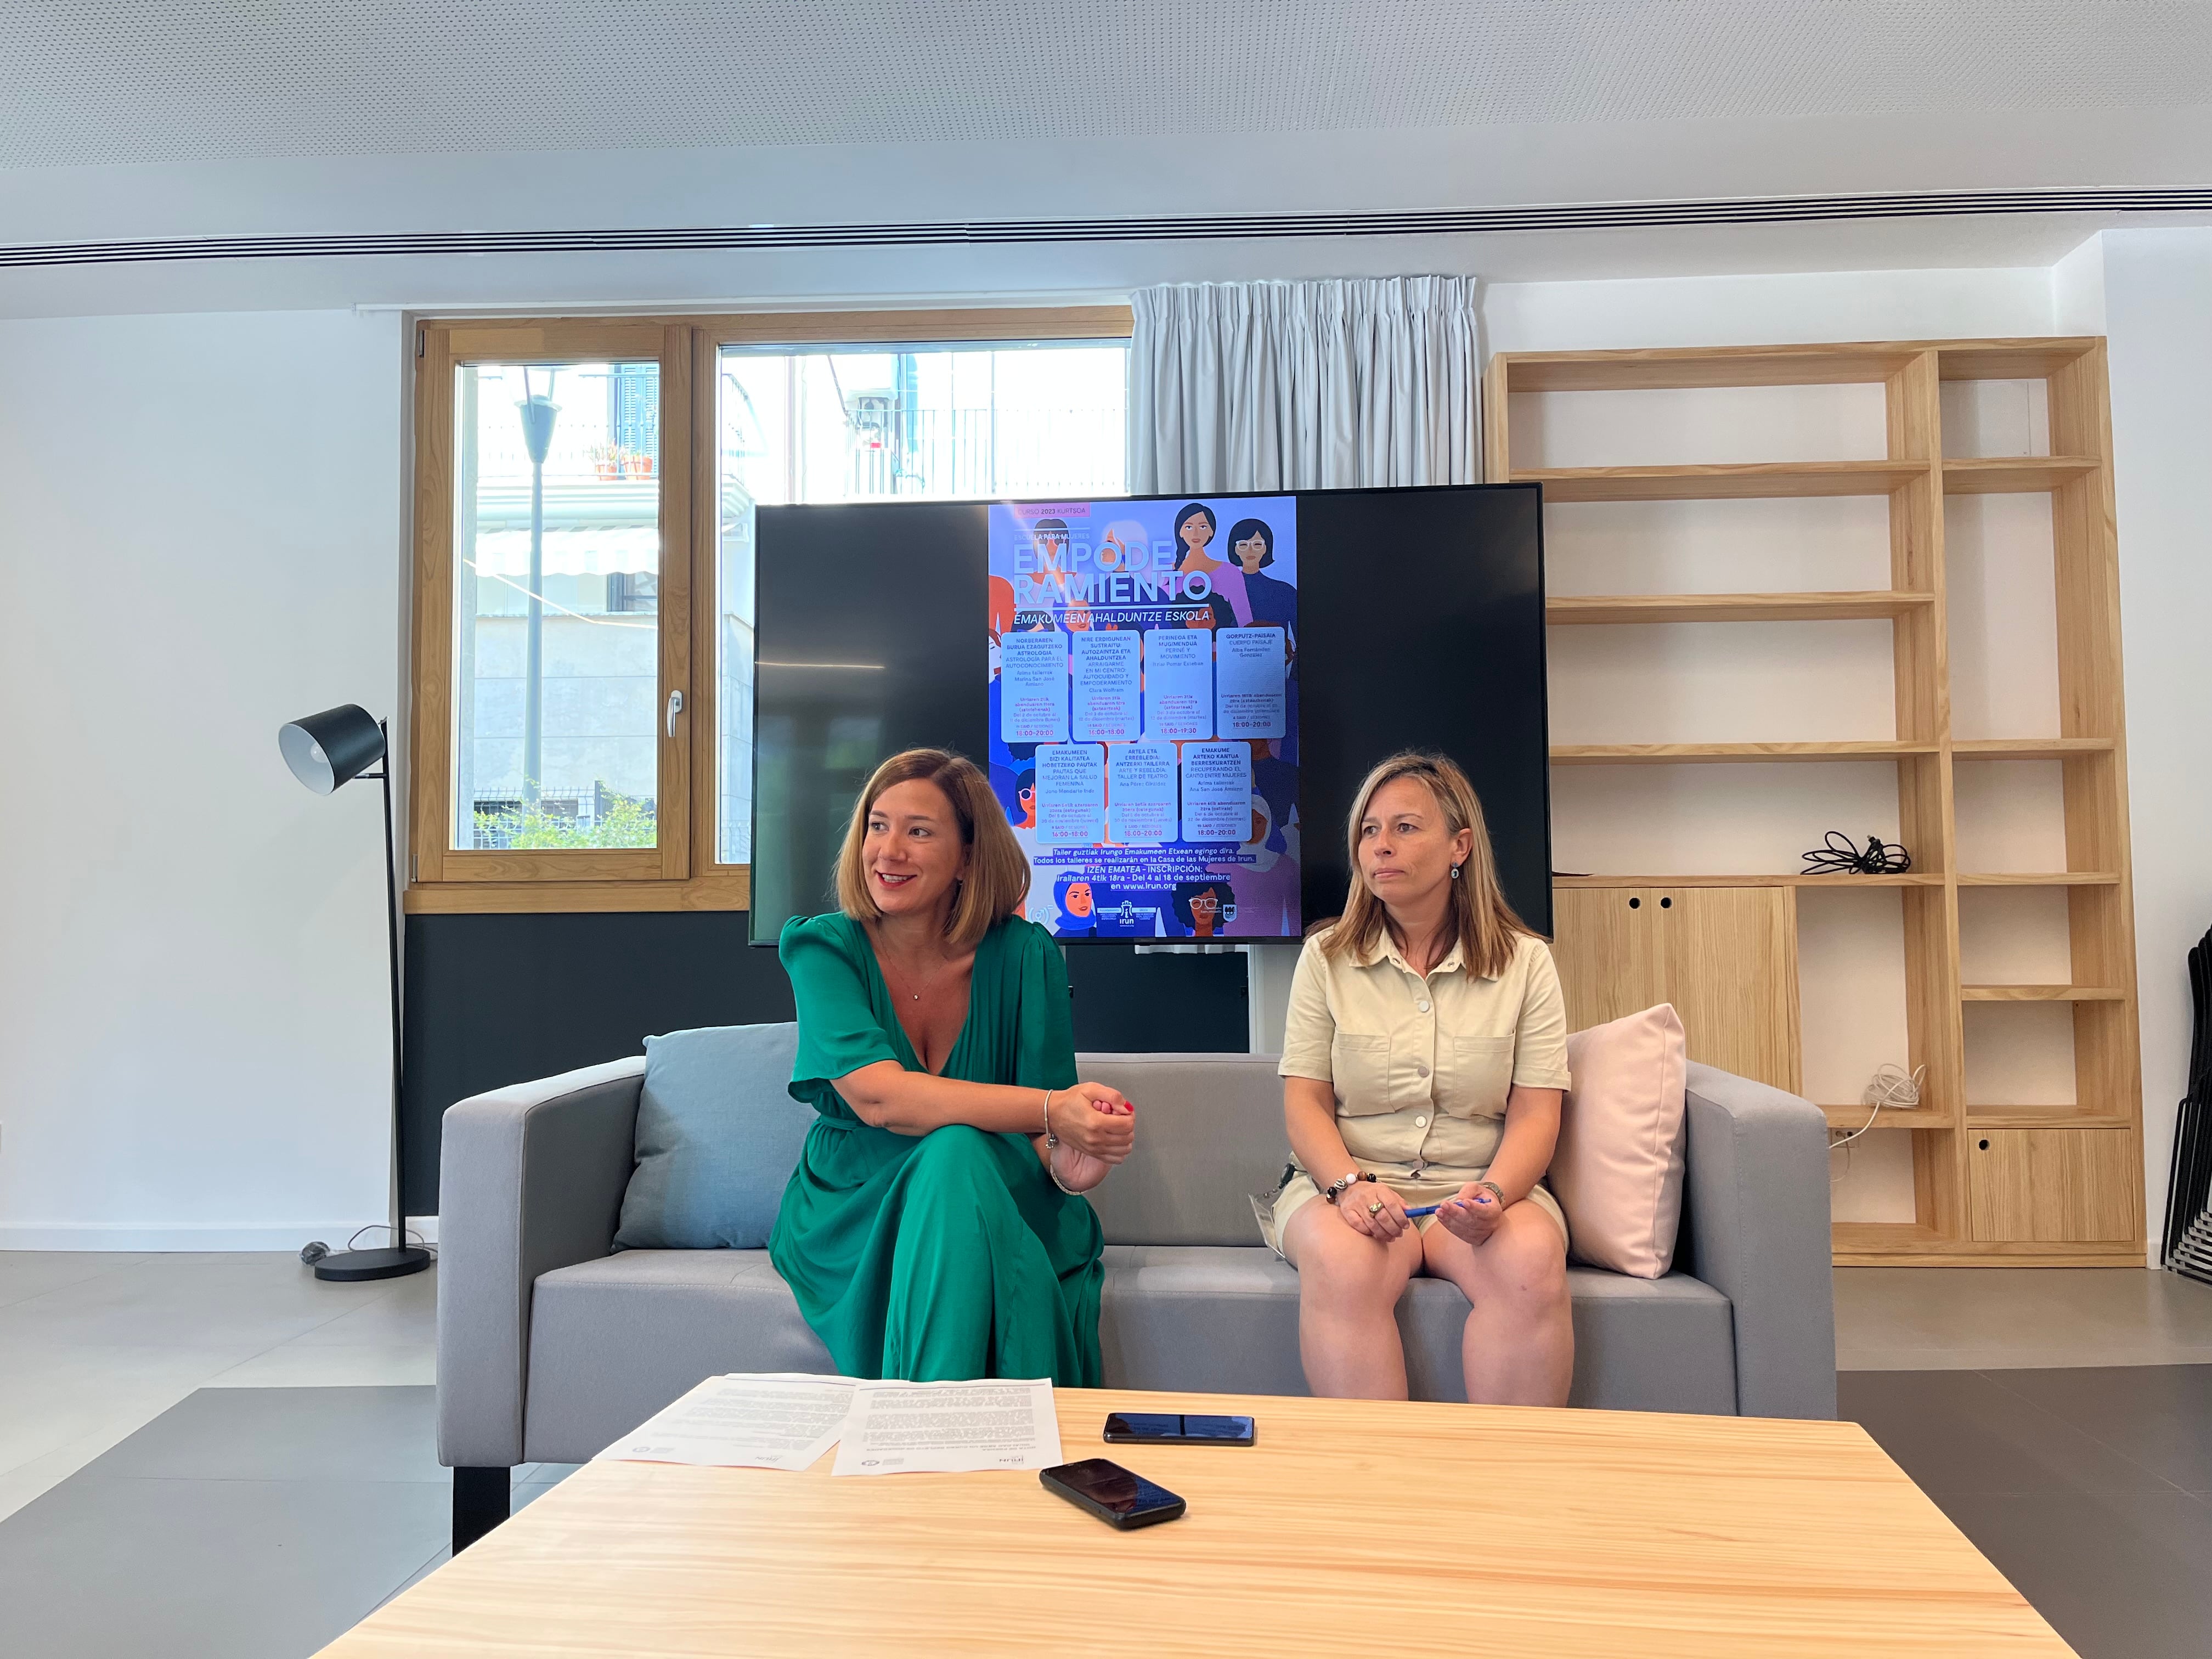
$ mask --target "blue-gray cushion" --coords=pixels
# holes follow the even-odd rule
[[[796,1058],[797,1025],[787,1024],[696,1029],[646,1038],[647,1060],[635,1127],[635,1166],[626,1191],[615,1244],[617,1249],[761,1249],[767,1244],[787,1182],[816,1111],[792,1099],[787,1091]]]

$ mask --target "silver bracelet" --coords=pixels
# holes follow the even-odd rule
[[[1044,1138],[1047,1150],[1046,1166],[1048,1175],[1054,1182],[1064,1194],[1073,1196],[1082,1196],[1074,1189],[1070,1188],[1062,1181],[1052,1162],[1051,1153],[1060,1143],[1051,1129],[1049,1124],[1049,1111],[1051,1101],[1057,1090],[1049,1090],[1046,1092]]]

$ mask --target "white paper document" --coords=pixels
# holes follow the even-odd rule
[[[856,1387],[854,1379],[802,1374],[732,1374],[708,1378],[626,1437],[597,1455],[593,1461],[652,1462],[722,1467],[750,1467],[795,1471],[806,1469],[836,1443],[846,1425]]]
[[[1040,1469],[1062,1462],[1051,1382],[1039,1379],[937,1382],[863,1382],[856,1385],[832,1474],[866,1475],[913,1472],[957,1472]]]

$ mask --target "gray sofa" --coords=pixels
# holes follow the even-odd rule
[[[763,1250],[613,1251],[645,1060],[641,1056],[488,1093],[455,1104],[444,1117],[438,1333],[440,1460],[455,1469],[455,1548],[463,1547],[507,1514],[509,1470],[526,1462],[581,1462],[708,1376],[735,1370],[830,1370],[832,1363]],[[1686,1195],[1675,1272],[1654,1282],[1572,1267],[1577,1358],[1572,1404],[1604,1409],[1832,1418],[1836,1404],[1826,1132],[1820,1109],[1794,1096],[1702,1066],[1689,1066]],[[1279,1081],[1265,1055],[1084,1055],[1080,1073],[1120,1088],[1141,1108],[1136,1153],[1093,1194],[1107,1240],[1101,1338],[1106,1385],[1186,1393],[1305,1394],[1297,1352],[1297,1276],[1259,1243],[1248,1194],[1271,1186],[1287,1158]],[[1415,1397],[1462,1400],[1458,1338],[1468,1304],[1450,1283],[1417,1278],[1397,1308]]]

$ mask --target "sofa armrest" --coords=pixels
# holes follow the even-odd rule
[[[1837,1407],[1829,1182],[1825,1115],[1797,1096],[1695,1062],[1687,1067],[1687,1166],[1685,1200],[1690,1271],[1728,1297],[1734,1307],[1738,1413],[1748,1416],[1833,1419]]]
[[[437,1308],[439,1456],[447,1467],[511,1467],[522,1462],[532,1293],[540,1274],[610,1254],[634,1159],[635,1124],[645,1061],[638,1056],[489,1092],[458,1103],[444,1114],[439,1219],[441,1238]]]

